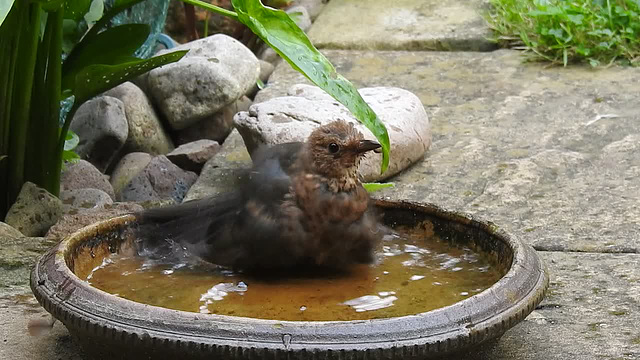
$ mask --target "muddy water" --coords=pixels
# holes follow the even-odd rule
[[[377,253],[376,264],[354,266],[349,272],[340,274],[301,274],[291,273],[268,278],[252,276],[200,263],[156,261],[114,253],[88,275],[87,280],[93,286],[126,299],[172,309],[194,312],[294,321],[349,320],[384,318],[420,313],[452,304],[485,290],[502,277],[500,272],[485,256],[465,247],[454,247],[435,238],[426,239],[416,234],[399,233],[386,239]]]

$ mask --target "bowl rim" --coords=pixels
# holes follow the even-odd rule
[[[398,208],[418,211],[476,228],[505,243],[513,252],[512,264],[506,274],[486,290],[448,306],[416,314],[382,319],[339,321],[285,321],[189,312],[153,306],[124,299],[95,288],[79,278],[70,270],[65,261],[65,252],[73,245],[108,229],[129,224],[136,219],[133,215],[124,215],[98,222],[83,228],[70,235],[39,259],[31,274],[31,287],[37,299],[45,308],[71,329],[96,333],[110,328],[125,333],[137,339],[159,339],[192,342],[219,347],[288,350],[306,350],[311,348],[321,351],[408,348],[417,346],[428,353],[446,353],[454,348],[472,346],[498,336],[525,318],[541,301],[547,289],[549,280],[546,268],[533,248],[493,224],[463,213],[445,210],[433,204],[402,201],[376,200],[375,205],[382,208]]]

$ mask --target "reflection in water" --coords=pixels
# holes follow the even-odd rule
[[[200,262],[192,256],[181,255],[152,260],[123,254],[113,254],[93,270],[86,280],[95,287],[134,301],[173,309],[204,313],[284,320],[349,320],[383,318],[414,314],[449,305],[486,289],[498,280],[501,274],[487,259],[469,248],[453,246],[436,238],[425,239],[423,234],[404,233],[386,237],[376,255],[376,262],[371,265],[356,265],[347,273],[289,273],[284,276],[258,277]]]

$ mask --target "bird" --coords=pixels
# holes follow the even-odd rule
[[[176,205],[146,210],[136,214],[138,244],[140,253],[152,254],[164,243],[166,251],[176,245],[203,260],[216,265],[245,271],[284,270],[295,268],[323,268],[341,270],[355,264],[366,264],[374,262],[374,250],[382,239],[384,232],[369,196],[358,177],[358,165],[369,151],[378,151],[381,146],[378,142],[365,139],[352,123],[337,120],[315,128],[305,142],[293,142],[261,147],[252,155],[253,165],[233,191],[212,197],[195,200]]]

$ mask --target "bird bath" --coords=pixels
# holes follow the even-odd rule
[[[468,350],[498,337],[528,315],[542,299],[548,284],[548,277],[542,263],[533,249],[501,231],[495,225],[428,205],[401,202],[377,201],[386,225],[414,235],[389,242],[379,256],[379,267],[356,267],[352,274],[304,277],[271,282],[235,274],[218,273],[212,283],[222,285],[207,292],[207,286],[192,280],[206,275],[206,271],[188,272],[175,283],[154,283],[164,270],[165,279],[174,278],[176,269],[167,269],[162,263],[142,278],[127,278],[125,268],[140,269],[142,262],[127,256],[132,247],[131,228],[136,225],[134,216],[122,216],[89,226],[68,237],[40,259],[32,273],[31,287],[39,302],[58,319],[84,344],[88,352],[102,358],[246,358],[340,358],[363,355],[369,358],[430,358]],[[151,289],[164,286],[177,292],[196,288],[196,292],[211,294],[200,307],[158,300],[167,290],[145,294],[145,280]],[[447,300],[444,295],[430,296],[445,302],[431,302],[429,295],[445,282],[446,273],[472,274],[459,270],[479,268],[479,276],[464,284],[469,289],[452,287]],[[438,258],[441,254],[444,260],[437,263],[459,264],[454,268],[423,267],[423,274],[405,262]],[[404,263],[401,283],[386,280],[385,276],[402,271],[397,265]],[[344,277],[362,280],[358,290],[344,286]],[[110,274],[109,259],[119,258],[123,267]],[[323,288],[329,288],[319,302],[313,300]],[[284,302],[295,311],[282,311],[279,302]],[[117,296],[95,288],[91,283],[121,295]],[[315,310],[323,304],[328,304],[326,312]],[[378,306],[369,311],[372,298]],[[438,255],[424,258],[425,251]],[[360,295],[368,296],[363,307]],[[225,297],[218,307],[212,303]],[[100,281],[111,279],[109,287]]]

